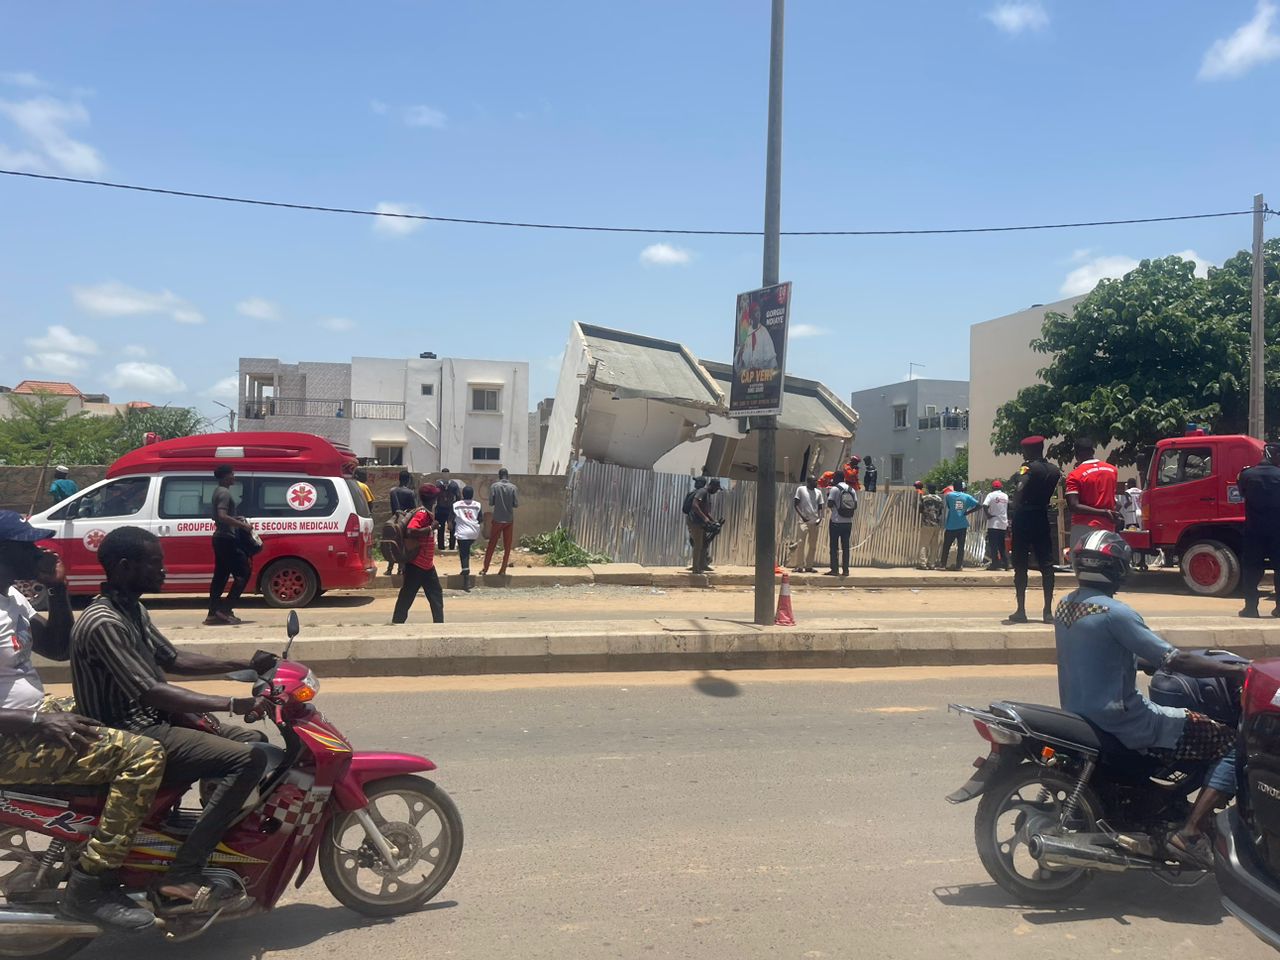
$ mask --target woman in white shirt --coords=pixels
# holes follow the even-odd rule
[[[480,535],[483,513],[483,506],[474,499],[474,489],[470,486],[464,486],[461,499],[453,504],[454,526],[461,566],[464,590],[470,591],[473,585],[470,573],[470,556],[473,545]]]

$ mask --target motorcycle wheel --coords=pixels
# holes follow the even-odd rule
[[[48,838],[33,832],[9,828],[0,832],[0,887],[8,888],[19,883],[18,877],[24,872],[34,872],[48,845]],[[26,960],[65,960],[89,945],[93,938],[85,937],[61,937],[54,935],[5,936],[0,925],[0,958],[22,958]],[[28,905],[9,902],[6,896],[5,905],[21,910]],[[29,884],[24,884],[23,889],[30,889]],[[52,885],[56,886],[58,882],[55,878]]]
[[[320,870],[328,891],[342,904],[362,914],[375,917],[395,916],[413,911],[434,898],[450,880],[460,860],[463,843],[462,819],[453,801],[432,780],[406,774],[366,784],[367,811],[398,858],[411,861],[399,871],[385,864],[353,813],[338,814],[327,825],[319,856]],[[420,872],[420,864],[429,868],[416,880],[410,878]]]
[[[975,820],[975,841],[981,862],[992,879],[1021,903],[1031,905],[1054,904],[1074,896],[1092,880],[1092,871],[1082,869],[1062,871],[1044,869],[1030,855],[1027,844],[1032,835],[1049,830],[1058,831],[1063,807],[1077,785],[1074,779],[1032,763],[1023,763],[987,789],[980,800]],[[1091,832],[1102,815],[1101,805],[1093,791],[1086,786],[1073,816],[1066,826],[1068,832]]]

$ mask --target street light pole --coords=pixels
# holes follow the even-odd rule
[[[1263,308],[1263,284],[1264,274],[1263,251],[1263,224],[1265,207],[1262,193],[1254,196],[1253,221],[1251,313],[1251,347],[1249,413],[1249,435],[1257,439],[1265,441],[1265,384],[1264,375],[1265,353],[1265,338]]]
[[[767,287],[779,283],[780,255],[780,209],[782,142],[782,108],[784,0],[772,0],[765,199],[762,286]],[[754,617],[756,625],[772,624],[774,617],[774,584],[776,561],[777,505],[776,446],[776,417],[753,417],[753,427],[757,431],[758,455],[755,552]]]

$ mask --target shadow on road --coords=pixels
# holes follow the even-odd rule
[[[377,598],[373,593],[364,594],[344,593],[345,594],[322,595],[314,599],[310,605],[302,610],[301,616],[305,617],[306,609],[350,609],[359,608],[374,603]],[[207,596],[184,595],[182,596],[163,596],[146,598],[145,603],[149,610],[167,610],[204,609],[208,604]],[[287,615],[287,611],[270,607],[262,597],[245,595],[237,603],[237,610],[251,609],[280,614],[282,618]]]
[[[1099,877],[1080,894],[1054,907],[1031,907],[1016,902],[1013,897],[994,883],[935,888],[933,894],[944,906],[998,909],[1021,912],[1026,923],[1043,926],[1110,919],[1121,925],[1128,925],[1131,918],[1147,918],[1172,923],[1206,926],[1220,924],[1227,914],[1221,905],[1217,885],[1209,877],[1194,886],[1173,886],[1149,875],[1127,874],[1123,876]]]
[[[155,960],[260,960],[280,952],[316,945],[331,935],[385,926],[411,919],[413,914],[400,918],[368,918],[340,906],[321,906],[313,904],[294,904],[280,907],[270,913],[217,926],[198,938],[187,942],[167,944],[157,934],[149,949],[129,951],[135,956],[145,955]],[[84,954],[85,960],[104,960],[125,955],[121,950],[126,943],[132,947],[141,943],[133,938],[104,937],[93,944]],[[457,901],[447,900],[429,903],[416,914],[457,907]]]
[[[743,692],[741,686],[726,678],[716,676],[705,670],[702,675],[692,681],[692,685],[701,693],[708,696],[722,698],[730,698],[740,696]]]

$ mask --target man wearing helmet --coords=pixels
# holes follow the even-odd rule
[[[1240,663],[1227,663],[1177,649],[1153,632],[1134,609],[1114,597],[1131,568],[1132,550],[1122,536],[1111,531],[1095,530],[1073,548],[1073,563],[1080,586],[1059,603],[1054,617],[1060,699],[1063,709],[1082,715],[1093,725],[1117,738],[1125,747],[1167,760],[1199,760],[1215,763],[1183,828],[1168,839],[1168,853],[1179,860],[1206,868],[1212,863],[1211,849],[1201,830],[1205,818],[1235,792],[1234,730],[1194,711],[1152,704],[1136,686],[1138,659],[1192,677],[1224,677],[1241,679],[1247,667]]]

